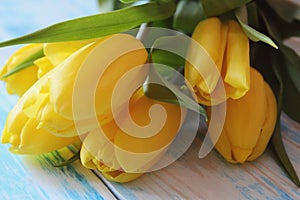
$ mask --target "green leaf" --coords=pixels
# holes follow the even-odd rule
[[[199,1],[189,0],[180,0],[178,4],[174,16],[173,23],[173,27],[176,29],[184,31],[186,33],[192,33],[196,26],[197,26],[198,22],[206,18],[205,14],[204,13],[202,5]]]
[[[125,4],[137,2],[139,0],[120,0],[121,2]]]
[[[69,159],[60,163],[52,165],[55,167],[61,167],[66,166],[71,164],[80,158],[80,151],[79,151],[76,153]]]
[[[153,99],[160,101],[176,104],[181,105],[189,109],[198,113],[203,116],[207,119],[207,117],[205,109],[193,100],[188,93],[188,89],[186,87],[182,87],[179,89],[178,87],[164,79],[157,71],[158,70],[154,69],[161,66],[157,65],[155,67],[151,67],[149,72],[148,79],[144,85],[143,84],[143,89],[146,96]]]
[[[261,1],[257,1],[258,9],[263,22],[265,22],[266,27],[269,32],[270,35],[276,40],[282,41],[286,38],[293,36],[300,36],[300,21],[293,21],[292,23],[288,23],[280,18],[266,3],[267,2]]]
[[[250,3],[246,6],[248,19],[246,20],[248,20],[248,24],[250,24],[254,29],[258,29],[259,25],[258,11],[256,2],[252,2]]]
[[[300,20],[300,1],[286,0],[266,0],[266,1],[268,4],[281,18],[290,23],[291,22],[294,20]]]
[[[168,51],[158,49],[154,51],[153,52],[152,56],[152,60],[154,63],[158,63],[166,65],[171,67],[175,69],[177,69],[182,66],[184,66],[185,60],[185,59],[175,54]]]
[[[252,1],[253,0],[200,0],[204,9],[204,11],[207,17],[217,16],[237,8],[243,5]]]
[[[241,14],[240,9],[237,9],[236,12],[236,16],[238,20],[244,31],[250,40],[254,41],[255,42],[261,41],[267,44],[268,44],[276,49],[278,49],[278,46],[273,42],[271,38],[267,36],[262,33],[259,32],[253,28],[249,26],[243,22],[242,22],[241,18]]]
[[[175,73],[177,68],[177,70],[183,67],[185,63],[185,57],[189,46],[190,38],[185,35],[180,34],[175,36],[162,36],[155,40],[150,50],[152,67],[150,69],[149,75],[147,80],[143,87],[146,96],[161,101],[172,103],[179,104],[202,115],[207,119],[206,110],[198,104],[193,98],[190,93],[186,85],[184,85],[184,80],[179,80],[183,78],[182,74],[179,78],[179,72]],[[173,79],[177,82],[180,81],[176,85],[166,79]],[[173,59],[172,61],[168,59]],[[155,60],[153,60],[153,56]]]
[[[282,76],[282,83],[284,88],[282,96],[282,105],[283,111],[287,114],[294,120],[300,123],[300,109],[299,105],[300,93],[299,87],[296,86],[289,73],[290,72],[289,67],[285,67],[282,71],[280,75]],[[285,57],[281,55],[280,59],[283,59],[282,66],[286,61]],[[297,72],[294,73],[296,73],[294,78],[296,78]],[[278,58],[276,59],[279,59],[279,55]],[[299,71],[298,74],[299,76]]]
[[[280,56],[279,53],[275,53],[272,58],[273,64],[273,69],[278,80],[279,84],[279,88],[277,92],[275,94],[277,98],[277,109],[278,111],[276,124],[274,132],[272,136],[271,141],[274,150],[279,160],[290,177],[293,182],[298,186],[300,186],[300,182],[297,174],[290,160],[286,151],[282,140],[281,129],[280,119],[282,108],[289,102],[285,102],[284,97],[286,91],[290,89],[288,85],[286,83],[286,75],[285,71],[282,66],[282,61]]]
[[[281,46],[280,44],[280,48],[285,60],[285,64],[287,72],[298,92],[300,92],[300,78],[299,80],[300,72],[300,58],[296,52],[292,49],[282,44]]]
[[[286,111],[287,106],[295,111],[299,107],[298,102],[295,102],[297,97],[298,92],[297,89],[295,94],[292,85],[289,85],[290,78],[287,72],[290,67],[287,63],[291,62],[289,58],[283,52],[285,48],[282,44],[282,40],[283,36],[281,29],[282,27],[277,25],[277,19],[273,12],[262,2],[256,2],[259,3],[259,13],[263,21],[268,32],[275,40],[278,43],[280,52],[276,51],[272,56],[273,69],[278,80],[280,86],[277,93],[275,93],[277,97],[278,112],[277,121],[274,132],[272,136],[271,142],[274,148],[274,150],[283,167],[294,183],[299,186],[300,184],[299,179],[291,162],[284,147],[281,135],[280,116],[282,108]],[[293,95],[295,96],[288,96]]]
[[[300,123],[300,106],[299,108],[300,93],[296,86],[295,86],[287,74],[284,78],[284,84],[285,88],[283,92],[283,108],[284,112],[288,115],[294,120]]]
[[[74,19],[69,21],[62,22],[24,36],[0,43],[0,47],[8,46],[12,45],[30,43],[39,43],[56,42],[80,40],[96,38],[125,31],[135,27],[143,23],[148,22],[165,19],[173,15],[175,8],[175,4],[173,3],[162,4],[154,3],[150,3],[141,5],[134,6],[119,10],[86,17]]]
[[[155,1],[159,3],[160,4],[164,4],[172,2],[174,2],[174,0],[153,0],[151,1]]]
[[[29,57],[14,68],[4,75],[3,74],[2,78],[6,78],[20,71],[21,70],[22,70],[33,65],[35,60],[37,60],[39,58],[43,57],[44,55],[43,49],[42,49],[38,51]]]
[[[300,73],[300,58],[294,50],[286,46],[282,43],[283,38],[283,34],[280,30],[281,26],[281,23],[279,24],[276,23],[278,18],[277,18],[271,10],[265,10],[269,8],[267,8],[263,5],[260,6],[263,6],[264,10],[259,10],[263,20],[270,35],[275,39],[279,46],[279,49],[282,53],[284,61],[284,63],[283,63],[290,78],[299,93],[300,91],[300,81],[299,77]],[[296,104],[292,106],[295,106],[299,104]]]
[[[280,121],[278,118],[278,122],[276,124],[275,130],[273,135],[271,139],[271,141],[277,156],[293,182],[298,186],[300,186],[300,182],[297,174],[286,152],[282,139],[281,132]]]
[[[98,0],[98,5],[101,12],[106,12],[114,10],[115,0]]]
[[[152,62],[157,63],[158,63],[169,66],[175,69],[177,69],[185,65],[185,57],[187,53],[189,45],[189,41],[186,36],[178,35],[176,36],[164,36],[157,39],[155,41],[152,46],[151,50]]]

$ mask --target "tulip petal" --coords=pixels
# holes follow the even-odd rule
[[[52,69],[54,68],[54,66],[47,57],[43,57],[39,59],[38,59],[35,61],[34,62],[35,65],[38,66],[38,70],[37,75],[39,79],[47,73]]]
[[[228,25],[229,29],[227,41],[226,50],[223,68],[223,72],[222,72],[224,79],[226,92],[228,97],[235,99],[241,98],[249,90],[250,82],[250,73],[249,42],[248,38],[242,29],[238,22],[231,20],[226,22]]]
[[[146,172],[161,156],[171,142],[172,142],[180,128],[182,122],[185,116],[185,110],[174,104],[170,104],[152,100],[145,96],[140,96],[138,91],[135,95],[139,96],[138,100],[131,102],[130,109],[130,116],[124,117],[124,121],[121,125],[116,134],[114,140],[116,157],[125,172],[136,173]],[[155,128],[149,128],[150,126],[159,127],[161,126],[152,120],[147,116],[151,107],[156,104],[164,107],[166,116],[165,121],[161,129],[156,132]],[[131,130],[130,135],[121,129],[132,123],[131,118],[136,124]],[[156,121],[163,121],[162,114],[157,112],[152,119]],[[145,137],[145,135],[151,133],[153,135]],[[140,127],[147,127],[144,131]]]
[[[237,162],[242,163],[249,159],[257,155],[255,148],[259,148],[258,151],[260,151],[266,146],[268,141],[264,138],[270,137],[269,133],[262,137],[261,130],[265,125],[269,107],[268,102],[274,109],[275,104],[266,99],[266,95],[270,96],[269,91],[266,91],[266,87],[263,78],[259,72],[253,68],[250,68],[250,89],[241,99],[227,99],[227,112],[224,127],[220,137],[216,145],[216,148],[224,158],[230,162]],[[228,146],[230,145],[231,153],[229,155]],[[274,125],[272,121],[269,126]],[[276,112],[276,108],[275,110],[269,112]],[[219,105],[214,108],[217,109]]]
[[[6,74],[10,71],[12,70],[27,59],[32,55],[39,51],[43,48],[43,44],[31,44],[21,48],[18,50],[13,54],[11,56],[8,60],[4,66],[0,71],[0,79],[4,80],[6,82],[6,86],[8,93],[13,94],[17,94],[18,96],[22,96],[25,92],[32,84],[36,82],[37,78],[37,70],[38,70],[37,66],[33,65],[21,70],[17,73],[13,74],[10,76],[6,78],[1,78],[2,76]]]
[[[232,152],[232,146],[228,137],[227,131],[224,126],[224,128],[221,134],[216,138],[217,137],[216,134],[209,134],[209,135],[212,140],[212,141],[216,141],[215,146],[215,147],[220,154],[229,162],[232,163],[236,163],[236,162],[233,157]],[[222,112],[220,108],[223,108],[219,105],[217,105],[215,106],[206,108],[208,116],[208,125],[210,124],[211,112],[211,111],[213,108],[216,113]],[[215,116],[218,117],[218,116],[219,115]]]
[[[104,165],[114,170],[120,170],[121,168],[117,160],[116,159],[114,151],[113,138],[118,128],[114,121],[111,122],[103,126],[102,127],[103,133],[100,129],[96,129],[88,133],[86,137],[83,142],[81,153],[81,157],[83,165],[89,167],[96,168],[103,170],[102,167]]]
[[[260,156],[265,150],[273,133],[275,126],[277,115],[277,106],[276,99],[269,85],[265,82],[265,86],[267,103],[267,110],[266,117],[265,121],[261,130],[260,138],[259,138],[258,142],[254,148],[252,153],[248,159],[249,160],[253,160]]]
[[[17,94],[18,96],[22,96],[37,80],[37,70],[38,70],[37,66],[33,65],[32,65],[10,76],[5,79],[6,83],[6,89],[9,94]]]
[[[53,70],[51,76],[48,76],[50,91],[49,90],[50,96],[50,104],[54,105],[55,112],[61,115],[67,119],[71,120],[73,119],[72,106],[72,97],[73,89],[77,73],[83,61],[87,56],[93,48],[93,44],[84,47],[74,53],[69,57],[66,60]]]
[[[74,120],[72,103],[73,99],[73,89],[78,70],[82,67],[81,64],[92,50],[98,45],[104,41],[108,43],[105,45],[114,51],[114,55],[118,55],[116,60],[110,64],[108,68],[104,73],[95,92],[96,114],[101,122],[102,123],[111,121],[112,117],[111,104],[113,89],[119,79],[126,74],[126,72],[133,68],[141,65],[145,63],[147,59],[147,53],[141,42],[131,36],[123,35],[121,34],[117,36],[104,38],[94,43],[79,50],[70,56],[67,60],[54,70],[53,75],[49,76],[50,98],[50,104],[54,106],[53,115],[45,115],[38,119],[42,122],[41,126],[46,127],[58,128],[56,134],[65,134],[65,136],[71,136],[75,133],[75,129],[69,129],[66,133],[64,127],[60,128],[54,123],[53,127],[50,123],[55,122],[55,116],[59,115],[66,120]],[[129,82],[122,85],[125,89],[121,92],[126,92],[128,86],[140,84],[144,81],[147,74],[144,67],[133,74]],[[78,122],[83,121],[89,128],[89,119],[94,117],[92,112],[86,114],[86,105],[82,105],[83,109],[80,115],[76,115],[76,121]],[[98,63],[103,65],[110,56],[107,47],[105,49],[95,63],[94,70],[99,70]],[[90,76],[85,82],[81,84],[83,88],[85,84],[89,85]],[[117,42],[118,44],[119,51],[114,50]],[[120,99],[120,105],[127,100]],[[85,88],[83,92],[88,92]],[[91,131],[96,126],[92,126]],[[56,129],[51,129],[50,132]],[[124,52],[130,51],[125,54]],[[105,40],[111,38],[107,41]]]
[[[80,152],[80,160],[83,166],[90,169],[96,169],[97,167],[95,163],[93,161],[94,156],[87,150],[86,149],[83,145]]]
[[[67,138],[57,137],[53,135],[42,129],[36,129],[37,125],[37,123],[35,119],[31,118],[27,122],[23,128],[21,134],[21,141],[19,145],[20,146],[12,146],[13,153],[14,152],[25,154],[38,154],[47,153],[62,148],[71,144],[78,141],[80,139],[77,137],[71,137]]]
[[[16,106],[9,114],[7,120],[2,136],[2,143],[9,143],[12,145],[10,150],[14,153],[23,154],[36,154],[47,153],[58,149],[73,143],[79,140],[79,137],[65,138],[57,137],[53,135],[42,129],[37,129],[37,121],[33,118],[28,118],[22,111],[22,107]]]
[[[22,106],[18,103],[22,100],[19,100],[16,106],[10,111],[6,120],[6,122],[2,135],[2,143],[10,143],[15,146],[19,145],[20,143],[20,134],[24,126],[28,119],[28,118],[22,111]]]
[[[231,146],[226,130],[225,129],[221,135],[220,135],[218,140],[216,144],[215,143],[215,147],[222,156],[228,161],[232,163],[233,163],[237,162],[233,159],[232,153]]]
[[[263,78],[259,72],[253,68],[251,68],[250,73],[251,73],[250,90],[246,94],[246,95],[239,99],[227,99],[227,113],[225,123],[225,127],[228,132],[228,136],[232,145],[233,146],[245,149],[253,149],[257,143],[260,133],[261,128],[265,120],[266,114],[266,103],[264,82]],[[251,107],[255,105],[255,109]]]
[[[17,66],[23,62],[31,56],[40,51],[43,47],[43,45],[41,44],[29,44],[31,45],[27,45],[19,49],[14,53],[13,53],[7,61],[4,66],[0,71],[0,77],[1,77],[7,73],[11,70],[12,70]]]
[[[37,100],[33,103],[34,102],[30,102],[33,104],[28,104],[23,107],[23,111],[25,115],[29,118],[35,118],[35,117],[39,111],[39,110],[46,102],[49,98],[48,99],[49,95],[47,94],[45,94],[41,93],[43,94],[38,94],[38,98],[34,99]]]
[[[135,173],[126,173],[119,171],[115,171],[113,172],[106,172],[102,173],[104,177],[110,181],[112,181],[122,183],[128,182],[133,180],[136,179],[142,175],[143,174]]]
[[[221,74],[222,67],[224,50],[225,50],[227,34],[227,25],[222,25],[220,20],[215,17],[213,18],[209,18],[200,22],[195,29],[192,38],[204,49],[199,49],[195,44],[191,43],[189,51],[187,57],[187,62],[185,66],[185,76],[189,82],[193,87],[196,86],[199,93],[210,94],[215,88],[221,75],[213,74],[214,70],[211,70],[211,67],[215,67],[211,61],[212,60],[218,69]],[[201,67],[201,74],[194,68]],[[196,64],[198,66],[194,66],[190,63]],[[202,51],[205,49],[206,53]]]
[[[83,41],[74,41],[68,42],[50,43],[44,44],[44,53],[45,55],[49,60],[52,64],[54,66],[56,66],[63,62],[65,60],[72,54],[81,48],[85,46],[90,43],[94,42],[94,40],[85,40]]]
[[[142,65],[147,62],[148,54],[145,48],[141,42],[132,36],[119,34],[121,35],[116,35],[106,41],[106,45],[105,43],[107,54],[104,54],[105,58],[103,59],[103,63],[107,63],[107,59],[113,61],[106,69],[103,73],[99,82],[96,92],[95,97],[95,101],[98,102],[95,106],[96,107],[96,111],[101,121],[106,119],[107,121],[108,116],[112,116],[112,109],[111,102],[113,97],[114,89],[117,85],[118,81],[122,78],[126,77],[126,81],[121,83],[123,85],[118,85],[120,94],[118,95],[121,97],[126,96],[128,92],[128,88],[131,88],[135,86],[141,86],[145,79],[148,73],[148,67]],[[114,109],[117,109],[121,107],[127,102],[127,98],[119,98],[114,105]],[[136,70],[131,73],[126,73],[133,69]],[[115,55],[117,59],[112,59]],[[115,47],[118,46],[118,50],[115,49]],[[99,64],[102,62],[98,62]]]
[[[239,147],[232,146],[232,150],[233,160],[239,163],[244,163],[248,158],[251,154],[252,153],[252,149],[241,148]]]
[[[192,38],[196,40],[207,52],[211,57],[216,64],[219,70],[221,71],[223,59],[220,59],[220,53],[224,51],[225,46],[226,40],[221,42],[222,38],[223,40],[221,31],[222,29],[222,24],[218,17],[212,17],[214,18],[209,18],[200,22],[194,30]]]

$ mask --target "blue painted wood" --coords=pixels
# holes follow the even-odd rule
[[[19,156],[11,154],[8,150],[8,145],[0,145],[0,199],[17,199],[85,199],[114,199],[114,197],[103,183],[89,170],[85,168],[78,162],[67,167],[59,168],[52,167],[52,163],[65,160],[58,154],[34,157],[32,156]],[[7,0],[1,0],[0,13],[0,41],[6,40],[13,37],[19,36],[60,21],[81,16],[93,14],[98,12],[96,1],[67,0],[62,1],[58,0],[41,0],[37,1],[33,0],[19,0],[15,1]],[[3,126],[8,112],[13,106],[17,99],[15,96],[8,95],[4,87],[4,83],[0,81],[0,132],[2,132]],[[19,46],[14,47],[0,48],[0,68],[6,60]]]
[[[155,199],[268,199],[300,199],[300,189],[295,186],[272,158],[272,152],[266,151],[262,157],[255,161],[242,165],[233,165],[225,162],[217,152],[212,152],[205,158],[200,160],[197,156],[200,143],[199,138],[188,151],[177,161],[168,167],[156,172],[146,174],[137,180],[126,184],[121,184],[109,182],[99,175],[102,181],[89,170],[82,167],[80,163],[76,162],[70,166],[61,168],[54,168],[52,164],[63,160],[62,154],[53,153],[47,156],[34,157],[30,156],[17,156],[8,152],[8,147],[0,144],[0,199],[115,199],[107,187],[119,198],[124,200]],[[0,40],[6,39],[24,34],[55,22],[96,12],[96,1],[66,0],[42,0],[38,1],[32,0],[21,1],[1,0],[0,13]],[[290,120],[287,116],[283,115],[282,119],[283,129],[283,137],[285,145],[298,174],[300,175],[300,125]],[[0,130],[1,132],[7,114],[16,101],[16,97],[7,95],[2,82],[0,82]],[[8,57],[17,47],[0,48],[0,64],[2,65]]]
[[[58,168],[53,167],[54,164],[64,161],[66,157],[72,155],[72,151],[65,150],[63,155],[56,152],[47,155],[39,156],[19,156],[9,153],[7,145],[0,145],[0,170],[1,174],[0,179],[0,198],[3,199],[100,199],[114,199],[114,197],[102,182],[89,170],[83,167],[79,161],[69,166]],[[8,112],[13,106],[17,99],[16,97],[7,95],[4,86],[3,81],[0,84],[0,131],[2,131],[5,119]]]

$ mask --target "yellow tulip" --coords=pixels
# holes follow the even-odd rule
[[[95,40],[86,40],[82,41],[73,41],[69,42],[49,43],[45,43],[43,46],[43,52],[45,56],[38,59],[34,61],[34,64],[38,66],[38,73],[37,75],[39,79],[47,73],[53,68],[57,66],[67,59],[68,57],[81,48],[86,45],[94,41]]]
[[[114,120],[102,126],[101,125],[102,132],[97,129],[89,133],[85,139],[84,139],[81,151],[81,162],[86,168],[97,169],[102,172],[104,176],[111,180],[118,182],[126,182],[135,179],[145,172],[150,169],[153,164],[159,159],[175,137],[180,128],[181,124],[185,117],[186,110],[174,104],[165,103],[150,99],[145,96],[142,89],[139,89],[130,100],[129,105],[129,114],[122,115],[122,119],[121,127],[118,126]],[[148,114],[150,108],[155,105],[160,105],[165,109],[166,119],[162,126],[158,123],[162,122],[161,115],[162,114],[156,113],[157,116],[151,120]],[[136,123],[135,127],[131,129],[131,134],[126,133],[123,129],[125,127],[131,122],[130,118]],[[153,127],[144,131],[141,131],[140,127],[145,127],[153,125]],[[158,127],[162,128],[156,132],[154,130]],[[147,135],[152,132],[151,136]]]
[[[206,51],[206,54],[199,50],[199,48],[191,45],[187,56],[188,60],[185,65],[185,77],[191,85],[196,93],[198,102],[205,105],[210,105],[224,102],[228,98],[237,99],[245,95],[249,88],[250,61],[249,60],[249,41],[238,22],[232,20],[224,22],[221,22],[216,16],[199,22],[193,33],[192,38],[195,41]],[[226,97],[222,97],[221,88],[221,82],[223,81],[226,93]],[[212,66],[209,61],[209,56],[215,66]],[[211,68],[216,66],[216,71]],[[212,102],[211,95],[214,98]],[[197,69],[201,71],[201,75]],[[192,62],[195,66],[191,64]]]
[[[277,113],[276,99],[270,87],[263,79],[260,73],[253,68],[250,69],[250,89],[241,99],[227,99],[227,109],[225,122],[223,130],[215,146],[219,153],[228,161],[234,163],[243,163],[246,161],[254,160],[264,152],[271,137],[275,126]],[[221,105],[216,105],[213,109],[217,109]]]
[[[119,34],[97,40],[96,42],[87,45],[74,53],[65,61],[45,76],[45,78],[35,85],[24,105],[23,109],[28,115],[37,119],[39,128],[43,128],[56,135],[67,137],[71,137],[76,135],[85,133],[98,127],[91,119],[94,113],[85,113],[85,105],[82,105],[82,111],[76,120],[82,125],[79,133],[76,129],[74,120],[73,105],[73,91],[79,70],[82,69],[84,63],[91,52],[100,45],[101,55],[99,55],[93,66],[94,71],[88,74],[81,86],[85,93],[90,88],[84,88],[86,83],[89,83],[89,79],[94,76],[95,70],[104,69],[106,64],[109,60],[111,55],[118,56],[115,60],[109,64],[107,68],[102,74],[95,92],[91,89],[91,93],[95,93],[95,113],[101,123],[110,121],[112,117],[111,105],[111,101],[115,86],[121,77],[122,77],[129,71],[146,63],[148,57],[148,53],[141,42],[132,36],[124,34]],[[124,85],[125,89],[129,85],[143,82],[147,74],[145,68],[140,68],[133,79]],[[46,98],[42,104],[40,102],[42,98]],[[124,99],[119,99],[120,105]]]
[[[75,127],[75,123],[73,118],[72,101],[73,88],[76,80],[78,71],[92,50],[105,41],[110,50],[107,48],[103,49],[103,56],[108,55],[113,51],[118,52],[113,48],[118,48],[127,50],[125,54],[121,55],[109,65],[98,85],[96,93],[96,113],[102,124],[105,118],[112,118],[111,103],[111,98],[114,87],[117,81],[128,71],[134,67],[142,65],[147,61],[147,52],[141,42],[129,35],[121,34],[100,39],[94,42],[89,43],[70,55],[69,54],[80,45],[78,45],[70,51],[63,54],[56,51],[60,49],[59,45],[55,45],[49,44],[45,46],[45,53],[51,62],[60,64],[40,78],[35,84],[26,91],[24,95],[20,98],[15,107],[8,116],[2,138],[3,143],[11,143],[14,149],[16,147],[20,149],[20,152],[31,152],[24,149],[30,146],[30,141],[36,141],[40,136],[45,135],[45,139],[49,138],[48,144],[49,148],[42,148],[35,151],[40,152],[56,149],[64,144],[78,140],[78,134],[83,134],[94,129],[98,126],[90,119],[94,116],[84,116],[79,119],[81,126],[84,122],[84,130],[78,133]],[[132,84],[135,82],[142,82],[146,76],[145,70],[140,70],[135,79],[127,84]],[[96,65],[95,69],[103,67]],[[98,63],[103,64],[100,59]],[[112,38],[112,40],[107,40],[107,38]],[[89,76],[85,79],[89,80]],[[30,122],[30,126],[26,125]],[[54,141],[52,145],[51,140]]]
[[[6,78],[3,78],[3,76],[25,61],[31,56],[43,50],[43,45],[41,44],[32,44],[21,48],[14,53],[8,60],[0,72],[0,78],[6,82],[6,88],[9,94],[16,94],[20,96],[22,96],[26,90],[34,84],[37,80],[38,79],[37,74],[38,68],[37,66],[33,64],[30,66]]]
[[[58,65],[62,62],[73,53],[77,50],[92,41],[76,41],[74,42],[63,42],[59,43],[39,44],[31,44],[23,47],[18,50],[13,54],[11,56],[3,67],[0,71],[0,79],[6,82],[6,86],[8,93],[12,94],[16,94],[21,97],[34,83],[49,71],[53,68]],[[28,62],[28,59],[33,59],[33,61],[30,65],[23,69],[7,77],[2,77],[10,72],[20,65],[24,64],[24,62]]]
[[[114,152],[114,148],[111,144],[112,141],[107,139],[107,137],[100,133],[95,129],[89,133],[84,140],[80,153],[81,162],[86,168],[93,169],[97,169],[109,180],[117,182],[127,182],[135,179],[142,175],[141,173],[126,173],[121,169],[120,165],[117,160]],[[117,130],[117,126],[113,121],[105,125],[101,128],[106,132],[110,132],[112,136]]]
[[[37,129],[37,124],[36,120],[25,115],[20,106],[15,106],[10,112],[7,119],[5,127],[2,133],[2,143],[11,143],[10,152],[18,154],[38,154],[47,153],[52,151],[57,150],[80,140],[78,137],[71,137],[67,138],[57,137],[53,135],[42,129]]]

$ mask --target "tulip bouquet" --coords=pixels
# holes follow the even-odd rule
[[[299,108],[300,84],[298,77],[300,73],[300,58],[294,50],[286,45],[285,39],[299,35],[299,15],[300,3],[291,1],[219,0],[154,0],[148,1],[126,0],[99,0],[100,14],[85,17],[59,23],[20,37],[0,43],[0,47],[18,44],[26,44],[12,55],[0,71],[0,79],[5,81],[8,93],[19,95],[18,102],[8,115],[2,135],[2,143],[11,143],[10,152],[18,154],[45,154],[72,146],[79,150],[73,157],[57,166],[66,165],[78,158],[85,167],[99,170],[109,181],[124,182],[134,180],[144,173],[165,167],[182,155],[203,127],[199,127],[200,121],[205,120],[207,133],[202,137],[206,147],[200,149],[199,156],[204,157],[213,147],[230,163],[242,163],[254,160],[260,156],[270,144],[293,182],[299,186],[299,180],[285,150],[281,138],[280,115],[283,110],[293,119],[300,122]],[[177,156],[170,158],[170,149],[176,149]],[[194,127],[185,124],[195,120]]]

